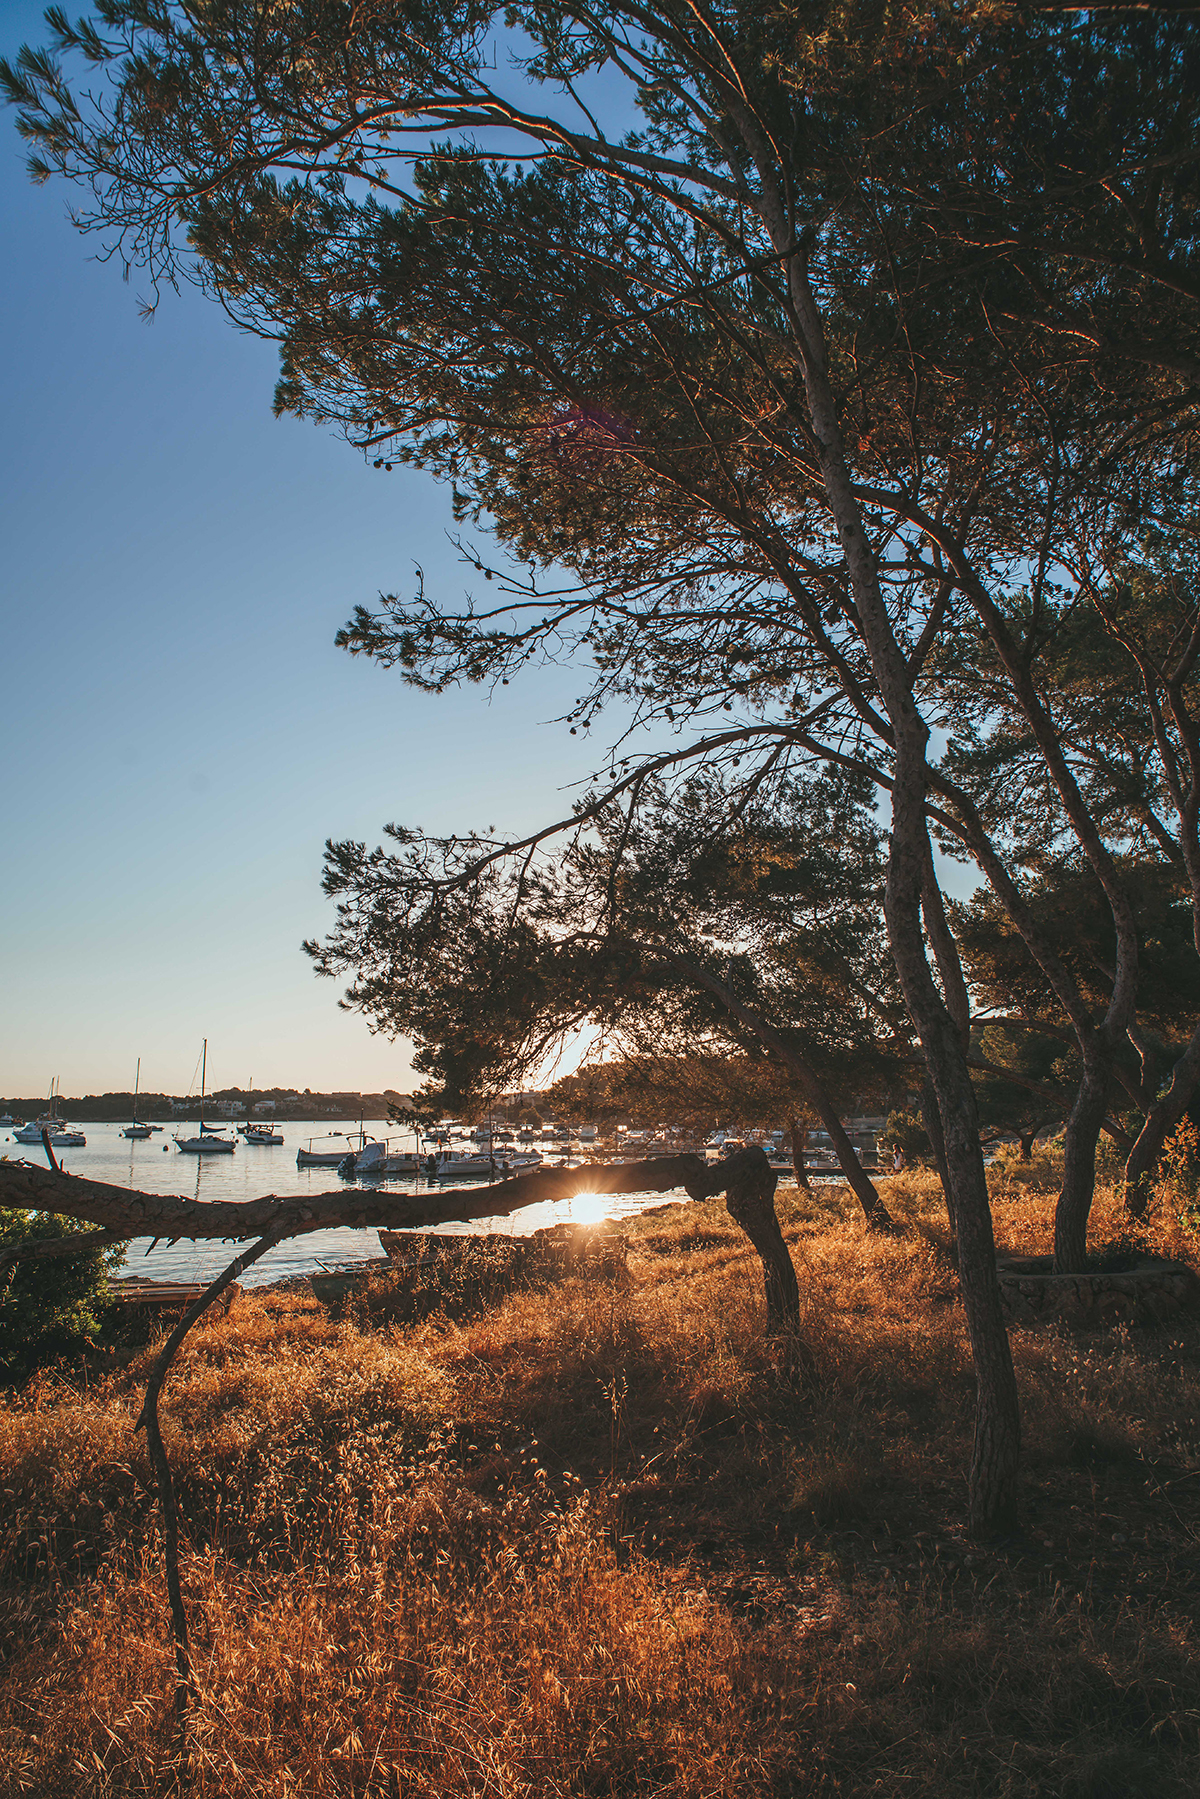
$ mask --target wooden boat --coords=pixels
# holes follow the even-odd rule
[[[139,1276],[111,1278],[108,1283],[109,1296],[112,1301],[124,1307],[165,1310],[184,1310],[195,1302],[207,1289],[209,1282],[158,1281]],[[216,1303],[227,1312],[241,1289],[239,1283],[233,1282]]]
[[[297,1153],[297,1167],[330,1167],[339,1168],[348,1158],[352,1163],[355,1153],[351,1143],[360,1136],[357,1132],[346,1138],[339,1132],[332,1132],[322,1136],[310,1138],[306,1147],[299,1149]],[[314,1144],[329,1143],[329,1149],[314,1149]],[[342,1147],[334,1147],[334,1140],[338,1140]]]

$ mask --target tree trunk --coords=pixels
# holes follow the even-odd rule
[[[669,957],[670,966],[718,998],[730,1013],[787,1069],[817,1113],[831,1139],[846,1181],[861,1204],[866,1221],[872,1229],[889,1230],[895,1228],[887,1209],[853,1149],[828,1090],[808,1062],[757,1010],[736,998],[727,986],[705,969],[680,957]]]
[[[1027,1164],[1032,1162],[1032,1149],[1036,1136],[1036,1132],[1019,1133],[1020,1160]]]
[[[788,238],[788,278],[801,347],[805,384],[823,482],[843,549],[857,618],[894,736],[895,760],[892,794],[892,829],[885,900],[889,936],[909,1013],[919,1035],[940,1111],[959,1254],[960,1282],[978,1381],[975,1440],[970,1476],[970,1525],[980,1534],[1011,1525],[1015,1512],[1020,1433],[1019,1401],[996,1275],[995,1250],[974,1091],[966,1063],[967,1047],[934,980],[927,960],[922,920],[922,893],[931,858],[926,817],[928,730],[913,696],[914,669],[898,643],[880,585],[875,553],[861,514],[847,462],[837,403],[829,379],[822,319],[809,277],[805,250],[792,248],[791,221],[781,218],[768,223],[781,254]]]
[[[1063,1179],[1055,1215],[1054,1252],[1054,1273],[1063,1274],[1079,1273],[1085,1267],[1088,1219],[1094,1193],[1096,1146],[1105,1114],[1109,1082],[1106,1056],[1094,1049],[1085,1062],[1084,1071],[1066,1129]]]
[[[1019,1400],[996,1274],[995,1248],[974,1091],[967,1062],[967,1044],[938,991],[926,957],[921,910],[922,881],[927,864],[928,844],[925,816],[925,728],[916,719],[898,740],[893,797],[893,818],[885,906],[890,940],[907,1005],[919,1034],[941,1122],[948,1202],[956,1238],[960,1284],[977,1378],[976,1419],[970,1478],[970,1528],[982,1537],[1011,1527],[1015,1523],[1020,1432]]]
[[[797,1185],[806,1192],[812,1193],[805,1160],[805,1140],[806,1132],[802,1131],[795,1114],[788,1113],[785,1120],[791,1140],[792,1165]]]
[[[174,1240],[221,1239],[244,1240],[272,1231],[282,1239],[328,1228],[429,1228],[439,1223],[508,1215],[532,1204],[564,1199],[583,1193],[604,1195],[685,1189],[709,1172],[706,1163],[695,1154],[635,1162],[537,1170],[485,1186],[417,1194],[344,1188],[324,1194],[285,1199],[270,1195],[249,1202],[198,1202],[184,1197],[150,1194],[26,1164],[0,1162],[0,1206],[54,1213],[104,1226],[110,1242],[145,1236]],[[77,1239],[81,1251],[96,1246],[99,1239],[89,1233]],[[22,1258],[21,1244],[8,1253],[14,1261]],[[45,1255],[39,1241],[30,1250]]]
[[[920,1107],[922,1119],[929,1137],[934,1158],[946,1201],[951,1233],[956,1236],[953,1202],[953,1192],[947,1163],[945,1140],[935,1092],[931,1078],[927,1074],[920,1095]]]
[[[1140,1217],[1144,1214],[1152,1189],[1152,1177],[1167,1138],[1177,1128],[1200,1083],[1200,1025],[1194,1031],[1183,1054],[1175,1064],[1169,1089],[1150,1109],[1128,1156],[1125,1168],[1125,1208],[1133,1217]]]
[[[774,1202],[777,1178],[762,1149],[748,1148],[712,1168],[689,1191],[696,1198],[725,1190],[728,1213],[744,1231],[759,1254],[762,1263],[768,1327],[796,1326],[799,1319],[799,1290],[795,1270],[780,1228]]]

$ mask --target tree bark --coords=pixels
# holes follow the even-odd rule
[[[793,1169],[798,1187],[811,1194],[811,1189],[805,1159],[805,1139],[806,1132],[802,1131],[795,1113],[788,1113],[785,1120],[791,1140]]]
[[[713,1193],[725,1190],[727,1210],[749,1238],[762,1262],[768,1327],[793,1327],[799,1322],[799,1289],[794,1266],[781,1231],[773,1202],[778,1179],[762,1149],[750,1148],[736,1153],[724,1163],[707,1170],[703,1181],[691,1190],[693,1197],[701,1197],[700,1186]]]
[[[919,1103],[922,1118],[930,1143],[946,1202],[951,1234],[956,1236],[952,1185],[947,1163],[945,1141],[936,1094],[932,1081],[927,1074],[922,1086]]]
[[[1081,1272],[1085,1266],[1088,1220],[1095,1187],[1095,1154],[1100,1130],[1105,1116],[1109,1083],[1107,1057],[1095,1048],[1085,1061],[1083,1074],[1066,1128],[1063,1180],[1055,1212],[1054,1273],[1067,1274]]]

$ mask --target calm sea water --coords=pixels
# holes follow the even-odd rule
[[[178,1152],[170,1131],[195,1132],[194,1121],[137,1142],[122,1138],[120,1124],[85,1124],[86,1148],[55,1151],[62,1166],[71,1173],[150,1193],[180,1195],[203,1201],[245,1201],[271,1194],[281,1197],[319,1195],[356,1183],[342,1182],[334,1167],[297,1169],[296,1150],[329,1133],[357,1134],[355,1121],[284,1122],[282,1146],[247,1145],[239,1138],[236,1154],[204,1157]],[[277,1245],[245,1274],[246,1286],[263,1284],[382,1254],[375,1230],[337,1229],[320,1231]],[[444,1235],[495,1231],[519,1236],[562,1222],[593,1222],[608,1217],[630,1216],[675,1196],[663,1193],[605,1196],[578,1195],[574,1200],[534,1205],[511,1217],[446,1223],[438,1228]],[[214,1278],[235,1254],[235,1245],[183,1241],[150,1249],[150,1238],[131,1242],[122,1272],[160,1279],[197,1280]],[[0,1154],[45,1161],[40,1148],[15,1144],[10,1130],[0,1132]],[[428,1191],[428,1183],[409,1176],[369,1183],[370,1188],[401,1192]],[[412,1138],[389,1132],[388,1141],[396,1149],[410,1147]],[[338,1148],[339,1138],[314,1143],[314,1148]],[[450,1198],[456,1187],[449,1183],[440,1188]]]

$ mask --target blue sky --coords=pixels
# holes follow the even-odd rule
[[[67,1094],[130,1086],[139,1054],[146,1087],[185,1091],[205,1034],[214,1083],[378,1089],[409,1086],[407,1054],[337,1009],[335,984],[315,979],[298,943],[324,929],[330,910],[318,887],[326,836],[375,839],[388,819],[438,828],[526,828],[560,806],[562,785],[586,774],[587,751],[551,719],[576,692],[569,671],[525,679],[492,700],[479,688],[433,700],[334,648],[333,635],[356,603],[411,584],[413,563],[457,594],[467,579],[449,542],[449,496],[417,471],[375,472],[337,437],[270,413],[277,361],[273,347],[237,333],[220,310],[193,292],[165,297],[152,324],[139,319],[137,276],[128,284],[68,222],[69,189],[31,185],[11,112],[0,116],[0,202],[5,259],[0,425],[3,556],[0,562],[0,1094],[38,1094],[58,1075]],[[0,52],[42,39],[41,6],[10,0],[0,10]]]

